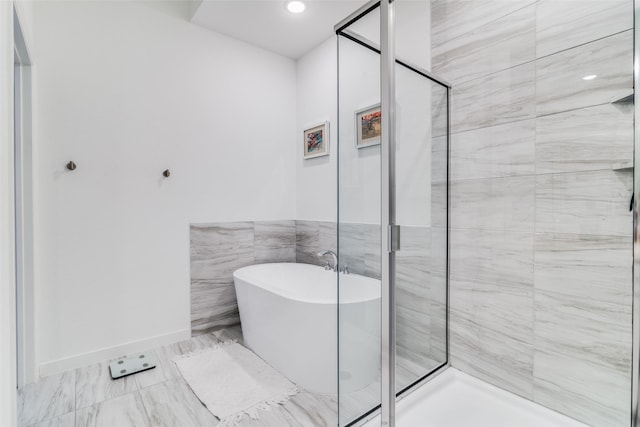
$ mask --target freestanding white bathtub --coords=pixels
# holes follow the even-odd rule
[[[337,273],[314,265],[290,263],[275,263],[250,266],[234,271],[234,280],[245,344],[264,360],[295,383],[310,391],[325,394],[337,394]],[[380,281],[355,274],[346,275],[340,273],[340,389],[346,393],[365,387],[377,378],[380,367]]]

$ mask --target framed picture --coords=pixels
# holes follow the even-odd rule
[[[356,142],[356,148],[362,148],[370,146],[379,145],[381,141],[381,110],[380,103],[360,110],[355,112],[356,130],[357,135]]]
[[[329,155],[329,123],[328,121],[304,130],[303,146],[304,152],[304,159],[308,159],[323,156]]]

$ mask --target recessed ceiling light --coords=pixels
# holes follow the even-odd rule
[[[292,13],[297,14],[303,12],[306,8],[305,4],[301,1],[295,0],[291,1],[289,1],[286,6],[288,10]]]
[[[590,75],[587,75],[583,77],[584,78],[582,79],[586,81],[595,79],[598,76],[594,74]]]

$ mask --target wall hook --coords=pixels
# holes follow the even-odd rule
[[[163,171],[162,175],[167,178],[169,177],[171,173],[170,173],[169,169],[167,169]]]
[[[71,171],[74,171],[77,167],[77,166],[74,161],[70,161],[66,164],[66,168]]]

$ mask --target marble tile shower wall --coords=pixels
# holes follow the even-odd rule
[[[454,83],[451,104],[451,300],[450,342],[452,366],[594,426],[629,425],[630,415],[632,218],[629,209],[632,186],[633,144],[633,106],[615,101],[632,93],[633,3],[628,0],[575,1],[561,0],[432,0],[433,72]],[[597,75],[593,80],[582,80],[586,75]]]

